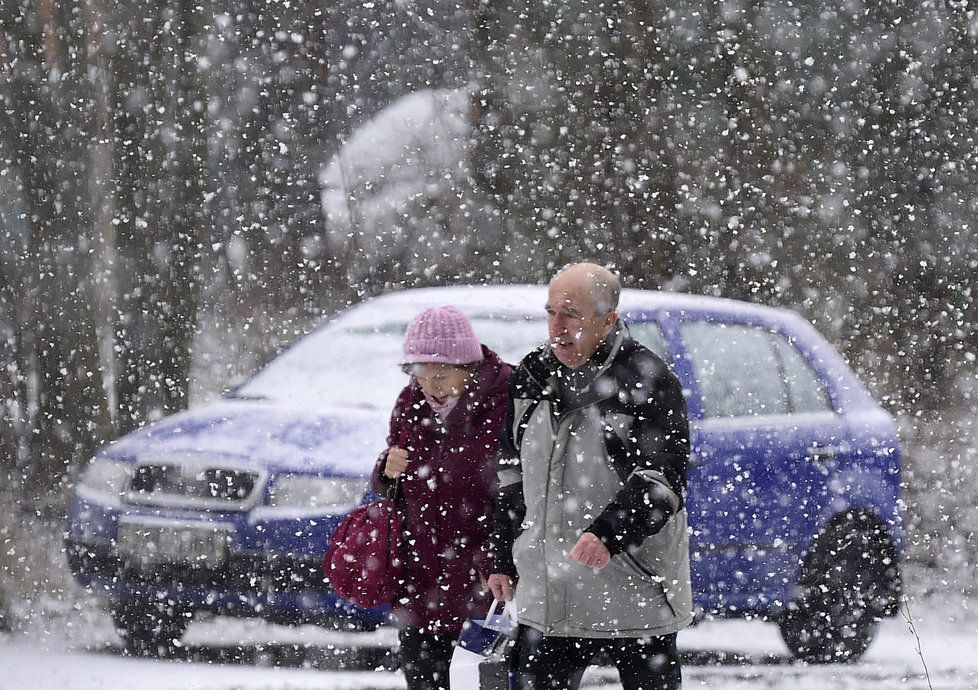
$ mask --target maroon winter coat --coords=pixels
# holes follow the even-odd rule
[[[513,368],[500,360],[496,354],[483,345],[484,360],[468,388],[443,423],[432,410],[418,384],[412,381],[399,395],[391,417],[388,444],[409,450],[409,465],[401,482],[407,537],[404,541],[405,583],[394,603],[394,613],[408,626],[454,635],[458,633],[466,617],[484,615],[477,607],[486,602],[479,579],[479,568],[487,557],[495,496],[496,455],[501,426],[506,413],[508,382]],[[383,474],[387,452],[383,452],[373,473],[374,490],[384,493],[392,481]]]

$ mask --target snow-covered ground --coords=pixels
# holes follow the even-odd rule
[[[386,651],[396,638],[390,628],[371,633],[336,633],[313,627],[290,628],[249,621],[214,619],[193,624],[184,639],[185,647],[177,659],[168,661],[125,658],[104,613],[83,610],[33,623],[18,633],[0,634],[0,688],[32,688],[38,690],[73,690],[135,688],[139,690],[356,690],[404,688],[400,673],[390,668]],[[811,666],[790,661],[774,624],[757,621],[706,621],[680,634],[680,646],[685,662],[685,687],[721,690],[756,688],[860,688],[961,689],[978,688],[978,600],[942,600],[935,596],[910,602],[929,679],[917,649],[917,641],[904,617],[887,620],[865,658],[855,665]],[[595,668],[585,676],[585,688],[620,688],[615,669]]]

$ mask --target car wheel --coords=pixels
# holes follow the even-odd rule
[[[832,526],[820,535],[802,570],[799,596],[779,619],[781,634],[788,648],[796,658],[813,663],[840,663],[856,661],[865,653],[877,633],[880,621],[879,601],[884,583],[884,549],[876,536],[861,528],[852,528],[846,522]]]
[[[170,657],[179,645],[179,641],[191,621],[192,613],[179,610],[165,603],[153,604],[137,603],[121,603],[114,606],[112,610],[112,617],[116,630],[123,639],[127,653],[138,656]]]

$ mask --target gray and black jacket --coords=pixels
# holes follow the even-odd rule
[[[549,635],[581,637],[634,637],[669,634],[687,626],[691,618],[687,522],[684,501],[689,453],[689,429],[681,385],[662,360],[632,338],[621,320],[592,358],[578,370],[565,369],[545,346],[525,356],[510,382],[509,410],[502,434],[498,497],[492,543],[493,571],[518,577],[517,604],[520,621]],[[585,530],[597,535],[612,554],[611,563],[599,571],[565,560],[568,553]]]

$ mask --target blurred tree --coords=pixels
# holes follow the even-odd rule
[[[197,321],[200,287],[199,265],[204,239],[208,237],[205,203],[208,150],[207,96],[204,85],[207,28],[211,25],[210,4],[176,0],[164,4],[146,1],[114,5],[109,19],[110,33],[108,64],[112,87],[111,98],[116,257],[114,272],[118,293],[118,314],[114,326],[119,364],[116,373],[117,427],[120,433],[187,406],[193,339]]]
[[[774,303],[800,310],[842,349],[899,412],[942,408],[976,339],[968,273],[976,268],[975,205],[969,192],[977,182],[975,135],[976,31],[967,9],[955,4],[884,5],[738,2],[606,3],[588,0],[547,5],[511,0],[478,3],[472,68],[489,86],[472,157],[476,178],[494,200],[514,260],[506,263],[508,275],[544,280],[563,262],[589,257],[616,264],[628,283]]]
[[[24,364],[18,340],[22,330],[16,325],[23,320],[17,312],[17,297],[11,281],[11,274],[5,264],[0,271],[0,348],[0,423],[0,479],[5,479],[8,484],[13,481],[20,468],[25,465],[26,456],[27,378],[23,374],[22,368]]]
[[[1,155],[0,220],[5,218],[0,253],[0,396],[0,449],[7,465],[31,471],[45,485],[105,438],[187,405],[189,379],[211,365],[215,372],[201,387],[210,394],[261,363],[323,316],[375,292],[413,286],[461,282],[545,282],[562,263],[587,257],[616,264],[628,284],[742,298],[798,308],[842,349],[895,411],[939,413],[972,394],[976,317],[972,285],[978,265],[975,200],[978,62],[974,18],[962,3],[670,2],[380,0],[322,5],[255,0],[133,2],[19,0],[2,6]],[[397,219],[399,256],[381,260],[359,239],[338,251],[330,235],[350,233],[323,213],[319,177],[342,145],[386,107],[421,89],[459,89],[472,93],[467,171],[441,186],[437,204],[420,195]],[[204,340],[210,360],[191,356],[195,339]]]
[[[12,622],[10,614],[10,607],[9,598],[2,583],[0,583],[0,631],[10,631],[12,626]]]
[[[676,162],[665,132],[668,104],[665,94],[675,76],[661,27],[665,7],[629,2],[607,5],[582,1],[553,4],[480,2],[476,22],[475,68],[487,82],[486,108],[476,141],[474,157],[477,176],[494,199],[518,262],[509,269],[525,279],[544,280],[559,265],[582,256],[607,257],[629,276],[638,276],[651,287],[671,272],[680,250],[675,219],[679,197],[676,185]]]
[[[104,440],[153,416],[186,407],[191,345],[196,324],[199,258],[204,219],[204,167],[207,157],[206,99],[200,89],[198,57],[204,54],[205,7],[195,3],[115,5],[109,13],[96,1],[57,3],[39,1],[4,5],[4,116],[4,152],[9,154],[10,174],[23,207],[24,235],[21,252],[6,252],[0,289],[13,326],[3,341],[12,363],[5,367],[5,429],[16,429],[15,451],[26,444],[27,459],[19,465],[32,497],[57,496],[60,482]],[[17,240],[8,223],[4,226],[7,239]]]
[[[108,425],[106,393],[99,365],[99,344],[96,336],[91,255],[93,214],[86,173],[92,135],[91,94],[94,84],[88,69],[84,2],[55,3],[45,1],[3,6],[4,82],[3,86],[5,152],[12,157],[9,175],[16,176],[16,194],[23,205],[25,237],[21,245],[14,234],[0,284],[6,313],[15,319],[4,346],[11,359],[6,360],[8,425],[22,437],[11,445],[23,447],[28,458],[17,465],[29,497],[45,501],[78,458],[88,455],[105,438]]]
[[[384,105],[398,87],[392,76],[394,10],[392,3],[361,3],[348,0],[327,5],[284,4],[267,0],[230,0],[215,4],[215,21],[210,42],[208,87],[212,95],[207,117],[212,124],[210,173],[214,188],[212,245],[220,249],[215,261],[206,265],[208,324],[239,333],[244,343],[229,339],[223,344],[232,355],[225,363],[235,380],[269,358],[317,319],[360,298],[356,288],[343,281],[345,270],[325,248],[325,226],[320,203],[319,172],[354,125]]]
[[[108,425],[106,394],[101,375],[94,309],[91,254],[93,214],[87,176],[92,128],[91,92],[96,86],[88,65],[88,16],[83,2],[54,3],[49,0],[3,5],[4,81],[2,96],[6,118],[4,135],[17,177],[26,223],[23,261],[14,273],[5,273],[2,291],[8,310],[16,315],[14,336],[5,340],[13,358],[6,367],[14,389],[13,406],[23,418],[28,461],[21,469],[29,496],[40,501],[58,493],[59,483],[77,459],[87,456],[105,438]]]
[[[26,465],[27,451],[27,422],[28,378],[26,374],[24,352],[19,339],[25,330],[19,325],[28,320],[24,312],[26,305],[18,288],[24,267],[27,234],[20,182],[12,162],[14,158],[9,137],[0,137],[0,246],[0,480],[6,479],[8,484],[12,483],[22,467]],[[9,117],[10,111],[5,108],[0,111],[0,131],[13,132]],[[0,94],[0,103],[5,98]]]

